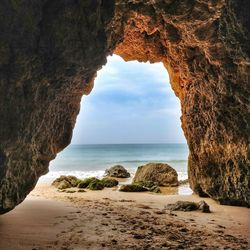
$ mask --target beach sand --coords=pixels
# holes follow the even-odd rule
[[[123,193],[114,188],[107,189],[100,191],[90,191],[79,193],[72,193],[58,192],[57,189],[47,184],[39,184],[30,194],[25,201],[12,211],[0,217],[0,250],[35,249],[39,250],[48,249],[124,249],[250,249],[250,210],[246,208],[219,205],[211,199],[204,199],[210,206],[212,213],[203,213],[199,211],[185,212],[177,211],[171,213],[163,208],[167,205],[179,200],[188,201],[199,201],[203,199],[195,195],[182,196],[178,195],[168,195],[145,193]]]

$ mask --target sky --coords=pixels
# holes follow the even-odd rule
[[[107,58],[107,63],[102,69],[98,71],[93,90],[88,96],[83,96],[81,103],[81,110],[78,116],[75,128],[73,134],[72,144],[95,144],[130,143],[186,143],[181,126],[180,118],[181,114],[179,99],[175,95],[169,84],[169,77],[167,71],[161,63],[149,64],[151,63],[140,63],[136,61],[125,62],[121,57],[114,55]]]

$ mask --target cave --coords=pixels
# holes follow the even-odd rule
[[[80,1],[59,0],[49,1],[15,0],[11,1],[3,0],[0,4],[0,31],[1,35],[0,50],[0,213],[8,212],[21,202],[35,186],[40,176],[47,173],[50,161],[70,143],[82,95],[88,95],[92,90],[96,73],[106,62],[106,57],[114,53],[126,60],[136,60],[140,62],[162,62],[169,73],[171,84],[176,96],[180,99],[182,112],[181,121],[190,152],[188,162],[189,182],[194,192],[201,196],[209,196],[222,204],[250,206],[250,153],[249,78],[250,72],[249,5],[248,1],[226,0],[209,1],[189,0],[135,0],[117,1],[92,0]]]

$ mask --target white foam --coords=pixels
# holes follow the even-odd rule
[[[51,171],[47,174],[41,177],[40,176],[39,183],[45,183],[50,182],[59,177],[62,175],[72,175],[77,177],[78,178],[82,179],[90,177],[102,178],[104,175],[105,171],[103,170],[89,171],[85,171],[72,170],[68,171]],[[187,173],[185,172],[177,172],[178,174],[178,179],[180,180],[184,180],[188,178]],[[129,169],[127,170],[131,173],[131,177],[133,177],[136,171],[136,169]]]

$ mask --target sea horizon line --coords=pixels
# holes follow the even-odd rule
[[[131,143],[79,143],[71,144],[68,146],[73,146],[90,145],[160,145],[173,144],[177,145],[175,144],[180,144],[187,145],[187,143],[183,142],[165,142],[167,143],[163,142],[164,143],[160,142],[156,142],[152,143],[151,142],[147,143],[133,142]]]

